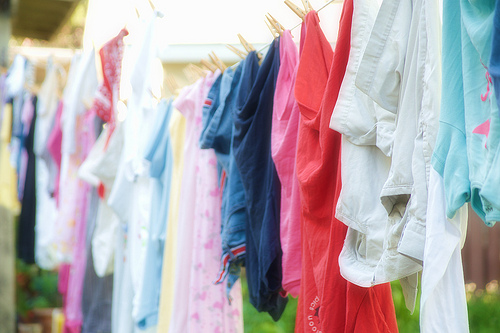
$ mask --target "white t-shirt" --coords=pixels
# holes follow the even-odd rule
[[[99,201],[96,224],[92,239],[92,247],[94,266],[97,275],[102,277],[113,272],[114,254],[116,243],[116,237],[119,221],[117,216],[107,203],[109,192],[113,185],[123,145],[123,132],[121,124],[118,123],[109,140],[107,148],[105,143],[108,139],[108,126],[103,130],[86,159],[82,164],[79,170],[79,177],[96,187],[102,183],[105,188],[104,198]]]
[[[422,291],[420,307],[420,324],[421,332],[469,332],[467,306],[461,252],[465,239],[467,224],[467,205],[462,206],[451,220],[446,217],[446,204],[443,178],[431,167],[430,174],[428,203],[427,210],[426,239],[424,255],[424,263],[422,279]]]
[[[54,244],[54,224],[58,214],[55,198],[51,196],[49,190],[54,182],[57,174],[57,167],[47,151],[47,142],[53,127],[58,106],[59,100],[58,92],[59,78],[57,67],[54,65],[49,68],[39,93],[37,103],[37,116],[34,137],[34,145],[33,149],[36,157],[35,179],[36,183],[36,243],[35,254],[37,263],[41,268],[48,269],[53,269],[58,264]]]
[[[116,321],[125,321],[131,324],[121,328],[118,332],[127,333],[137,330],[133,322],[134,315],[137,311],[140,298],[139,290],[142,283],[147,244],[151,202],[151,188],[148,173],[148,166],[143,157],[148,136],[143,133],[151,133],[154,123],[154,107],[151,94],[151,74],[148,68],[152,68],[151,64],[156,56],[154,49],[154,29],[156,17],[156,12],[153,16],[142,22],[137,35],[137,43],[132,44],[131,48],[125,50],[123,66],[131,66],[131,79],[122,74],[122,80],[129,81],[132,85],[132,93],[128,101],[127,114],[123,124],[124,142],[115,180],[109,196],[108,204],[119,217],[121,228],[126,228],[126,265],[130,265],[130,272],[124,271],[122,286],[132,291],[118,288],[113,293],[122,293],[126,296],[114,296],[113,307],[119,307],[116,311],[120,315],[112,317],[113,327],[122,324]],[[114,280],[120,280],[120,271]],[[131,297],[126,300],[122,297]]]

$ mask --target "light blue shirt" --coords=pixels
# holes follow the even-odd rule
[[[492,112],[498,113],[492,85],[488,80],[487,67],[491,51],[491,40],[495,0],[479,1],[460,0],[460,7],[452,0],[445,0],[443,6],[443,59],[442,96],[439,133],[432,161],[434,169],[444,177],[448,217],[452,218],[456,212],[465,202],[470,201],[475,211],[488,225],[500,218],[500,206],[494,207],[481,191],[487,182],[488,171],[493,167],[492,144],[488,126]]]
[[[150,174],[153,188],[152,193],[151,211],[149,229],[149,237],[146,251],[145,266],[139,301],[138,313],[135,319],[137,326],[141,329],[146,329],[157,324],[158,320],[158,312],[161,284],[161,276],[169,206],[171,181],[173,164],[173,157],[170,142],[169,124],[172,111],[172,101],[162,100],[157,109],[155,127],[147,146],[145,159],[150,162]]]

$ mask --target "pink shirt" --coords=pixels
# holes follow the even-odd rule
[[[77,173],[79,167],[88,154],[92,145],[95,141],[94,128],[94,113],[89,111],[85,114],[77,117],[76,126],[77,131],[75,134],[77,141],[76,153],[69,157],[68,168],[68,172],[63,183],[61,181],[61,195],[60,218],[64,220],[68,225],[73,233],[71,238],[72,242],[72,255],[71,268],[69,273],[67,294],[64,296],[65,300],[64,309],[65,321],[63,333],[79,333],[81,329],[83,318],[81,307],[83,285],[86,263],[86,254],[85,250],[86,234],[86,224],[88,205],[88,194],[90,186],[82,180],[78,178]]]
[[[54,195],[57,205],[59,202],[59,188],[60,172],[62,153],[61,155],[62,143],[62,139],[61,118],[63,107],[63,102],[61,101],[58,106],[54,126],[49,136],[47,144],[47,148],[57,167],[57,175],[55,180],[54,189]]]
[[[220,231],[221,226],[220,205],[220,196],[217,179],[217,160],[213,150],[200,150],[198,143],[202,128],[202,108],[211,86],[220,72],[209,73],[194,84],[183,89],[173,105],[186,117],[186,133],[184,151],[185,162],[182,181],[179,211],[177,260],[175,281],[174,310],[170,324],[170,332],[243,332],[241,291],[239,283],[232,290],[233,301],[230,306],[226,296],[224,283],[216,285],[212,283],[218,273],[222,251]]]
[[[282,284],[284,290],[288,292],[294,297],[298,296],[300,287],[301,273],[300,216],[300,197],[298,180],[296,174],[296,156],[298,131],[300,112],[294,96],[295,80],[299,57],[296,46],[288,29],[283,34],[280,40],[280,67],[277,79],[274,100],[274,106],[272,123],[271,146],[272,155],[281,184],[281,216],[280,235],[283,254],[282,261],[283,275]]]

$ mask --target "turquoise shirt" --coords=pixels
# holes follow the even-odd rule
[[[442,58],[443,66],[441,111],[438,138],[432,160],[433,166],[444,178],[448,217],[452,218],[456,212],[465,202],[470,201],[475,212],[489,225],[500,219],[500,205],[496,207],[481,193],[489,172],[495,168],[494,159],[496,145],[490,141],[494,137],[489,135],[490,116],[498,111],[487,67],[491,51],[491,41],[495,0],[479,1],[460,0],[460,7],[455,0],[443,0],[443,51]],[[500,183],[496,183],[497,189]]]

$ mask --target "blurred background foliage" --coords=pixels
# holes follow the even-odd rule
[[[490,281],[484,290],[476,288],[475,284],[471,283],[466,285],[466,289],[468,305],[470,332],[479,333],[495,333],[500,332],[500,294],[498,286],[498,281]],[[246,333],[289,333],[294,332],[295,317],[297,306],[297,299],[289,298],[289,302],[285,311],[282,317],[278,322],[274,322],[267,313],[258,313],[248,301],[248,290],[245,280],[243,284],[244,308],[244,324]],[[391,285],[399,331],[403,333],[416,333],[420,332],[419,325],[420,292],[418,296],[415,310],[413,314],[406,308],[403,293],[399,281],[394,281]]]
[[[33,316],[33,309],[40,308],[62,307],[62,300],[57,288],[57,272],[47,271],[42,270],[35,265],[28,265],[19,260],[16,263],[16,289],[17,311],[20,322],[30,322]],[[476,333],[493,333],[500,332],[500,295],[498,281],[494,280],[487,284],[485,289],[477,289],[475,284],[471,283],[466,285],[470,331]],[[242,279],[244,327],[246,333],[289,333],[294,332],[297,304],[297,299],[290,297],[284,313],[278,322],[274,322],[267,313],[260,313],[249,303],[248,288],[244,275]],[[392,291],[399,331],[403,333],[419,333],[419,321],[420,293],[418,296],[415,311],[412,315],[406,308],[403,293],[398,281],[391,283]]]

